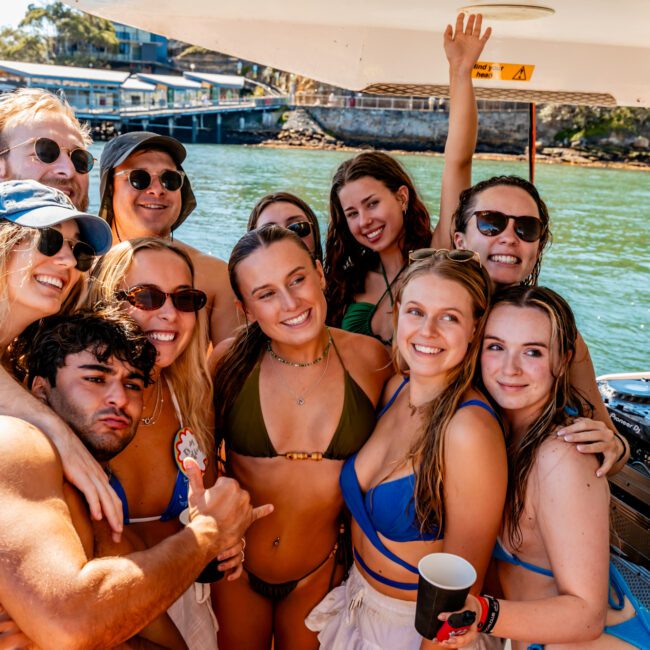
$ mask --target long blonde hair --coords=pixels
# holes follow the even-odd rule
[[[416,467],[415,510],[422,532],[438,530],[438,535],[442,537],[444,525],[444,481],[445,477],[444,454],[446,429],[457,410],[462,397],[473,384],[491,296],[491,282],[487,273],[475,259],[459,261],[450,258],[443,254],[436,254],[428,258],[412,263],[404,272],[397,290],[393,315],[394,331],[397,332],[399,309],[405,287],[415,278],[430,274],[456,282],[469,293],[472,303],[475,330],[464,358],[449,374],[449,381],[445,389],[426,406],[425,423],[421,433],[409,452],[407,460]],[[400,358],[395,335],[393,341],[394,363],[399,373],[408,374]]]
[[[202,310],[197,313],[196,323],[188,346],[170,366],[163,371],[166,375],[176,396],[184,422],[195,434],[204,452],[210,457],[214,447],[211,401],[212,395],[212,382],[207,365],[208,325],[206,312]],[[171,251],[180,257],[187,265],[191,272],[192,286],[194,285],[194,267],[189,255],[179,247],[163,239],[147,237],[123,242],[111,249],[104,257],[99,260],[92,271],[89,290],[86,302],[89,307],[93,308],[114,303],[116,292],[123,288],[124,279],[130,268],[137,253],[143,250]]]

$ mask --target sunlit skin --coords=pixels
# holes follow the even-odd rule
[[[161,369],[170,366],[186,348],[191,339],[197,316],[194,312],[183,312],[176,309],[168,296],[162,307],[153,311],[142,310],[128,304],[128,312],[140,326],[156,348],[157,352],[156,368]],[[192,280],[190,270],[185,261],[174,252],[167,250],[145,250],[138,251],[124,281],[124,290],[143,284],[151,284],[168,293],[185,288],[192,288]]]
[[[131,239],[141,236],[153,236],[168,237],[171,231],[171,227],[178,218],[181,208],[181,189],[174,191],[166,190],[161,184],[158,175],[167,170],[176,170],[176,165],[170,155],[164,151],[147,150],[134,152],[124,163],[115,168],[115,173],[125,170],[142,169],[152,174],[152,181],[148,188],[140,191],[132,187],[126,174],[115,176],[113,182],[113,211],[115,215],[114,228],[122,239]]]
[[[501,233],[493,237],[488,237],[480,233],[476,226],[476,217],[471,216],[464,233],[456,232],[454,238],[457,247],[476,251],[480,254],[482,263],[495,285],[511,285],[520,283],[529,276],[533,269],[539,253],[539,241],[526,242],[518,238],[514,230],[514,220],[509,220],[507,228]],[[477,195],[473,211],[494,210],[508,215],[540,217],[536,203],[526,191],[517,187],[503,185],[488,188]]]
[[[270,204],[262,211],[258,218],[256,226],[258,228],[267,224],[276,224],[286,227],[293,223],[304,221],[309,221],[307,217],[300,208],[291,203],[282,201],[278,201]],[[312,253],[315,251],[315,243],[312,231],[310,234],[303,238],[303,241]]]
[[[324,278],[320,262],[314,267],[310,256],[293,242],[285,240],[268,247],[257,250],[239,264],[237,273],[244,302],[242,306],[249,322],[259,321],[264,331],[273,341],[277,352],[297,361],[316,358],[318,349],[322,350],[326,304],[323,292]],[[290,350],[297,347],[301,348],[299,354]]]
[[[0,180],[9,180],[32,179],[63,191],[80,211],[85,211],[88,207],[88,194],[89,174],[81,174],[76,171],[68,154],[72,150],[78,148],[87,149],[81,135],[68,118],[61,114],[41,111],[25,122],[16,122],[10,119],[3,130],[3,140],[8,149],[32,139],[32,142],[17,146],[0,157]],[[50,164],[42,163],[34,153],[33,139],[45,137],[56,142],[62,150],[57,160]]]
[[[518,307],[513,305],[499,304],[491,312],[487,323],[482,351],[481,364],[484,385],[517,430],[525,430],[528,423],[534,421],[541,411],[550,394],[553,381],[551,337],[551,326],[548,316],[539,309]]]
[[[398,246],[399,240],[403,234],[404,216],[408,201],[408,189],[404,186],[400,187],[396,193],[391,192],[382,182],[372,177],[368,176],[346,183],[339,192],[339,197],[351,234],[362,245],[378,253]]]
[[[50,257],[41,254],[28,240],[15,246],[9,255],[7,281],[9,303],[10,307],[0,340],[7,342],[11,340],[21,332],[31,323],[43,317],[57,313],[72,287],[78,279],[80,272],[75,268],[76,262],[71,248],[78,239],[79,231],[77,223],[72,219],[52,227],[61,232],[66,240],[59,252]],[[26,229],[31,234],[34,229]]]
[[[144,388],[143,374],[126,363],[112,357],[105,361],[100,361],[89,350],[66,356],[64,366],[57,371],[56,384],[53,388],[47,379],[40,377],[36,378],[34,392],[42,394],[50,406],[58,413],[65,414],[68,423],[97,460],[106,462],[127,446],[135,434],[142,408],[142,396]]]
[[[449,372],[461,363],[465,355],[475,328],[470,295],[454,281],[441,278],[429,273],[412,279],[404,290],[399,308],[399,316],[396,338],[400,354],[410,370],[410,375],[421,379],[423,385],[440,388],[446,385]],[[420,381],[416,381],[411,387],[411,391],[419,392]],[[412,400],[417,399],[416,395],[412,395]],[[421,401],[428,401],[429,396]]]

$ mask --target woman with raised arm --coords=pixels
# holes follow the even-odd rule
[[[254,206],[248,219],[247,230],[251,230],[267,224],[276,224],[290,229],[301,238],[314,257],[322,263],[323,259],[320,228],[316,215],[309,205],[294,194],[282,191],[268,194],[262,197]]]
[[[194,265],[184,249],[163,239],[140,238],[118,244],[101,259],[93,270],[87,302],[90,307],[120,302],[158,350],[152,383],[143,394],[144,410],[133,442],[110,462],[111,484],[121,499],[125,523],[148,548],[180,530],[179,514],[187,507],[188,479],[182,465],[183,452],[192,454],[205,474],[206,485],[211,485],[216,479],[211,403],[212,385],[206,362],[208,323],[204,308],[207,301],[205,293],[195,288]],[[216,627],[210,604],[209,585],[196,583],[168,610],[171,617],[191,647],[216,648]],[[232,580],[241,573],[242,545],[238,546],[217,558],[221,560],[229,558],[219,569],[230,570]]]
[[[215,375],[216,438],[224,443],[227,472],[249,491],[253,502],[274,503],[274,514],[247,531],[244,579],[231,583],[222,582],[215,584],[215,607],[220,624],[219,645],[222,650],[274,647],[278,650],[298,650],[318,648],[317,636],[305,627],[304,618],[332,587],[340,582],[346,569],[344,524],[341,518],[343,502],[337,482],[343,462],[363,445],[374,427],[376,405],[389,371],[386,349],[373,339],[327,327],[323,270],[298,235],[278,225],[267,225],[247,233],[234,247],[229,263],[230,281],[248,323],[233,340],[214,351],[220,356]]]
[[[650,647],[650,627],[624,595],[627,589],[616,568],[612,571],[612,594],[615,607],[608,610],[609,518],[609,491],[607,482],[592,479],[597,463],[593,455],[577,453],[573,445],[565,445],[557,435],[577,421],[589,422],[590,406],[571,383],[570,364],[576,350],[578,334],[570,307],[558,294],[544,287],[516,286],[504,290],[497,295],[486,326],[481,358],[483,384],[502,411],[508,431],[509,482],[503,527],[494,553],[505,599],[470,598],[471,607],[477,612],[479,628],[513,640],[513,650],[567,648],[586,650],[619,650]],[[473,635],[449,641],[450,647],[464,647]]]
[[[464,31],[462,13],[457,19],[455,30],[448,26],[445,35],[445,49],[450,65],[450,108],[448,137],[446,142],[441,195],[441,218],[436,229],[436,245],[446,248],[453,246],[478,252],[496,287],[522,283],[532,285],[537,283],[541,267],[542,256],[551,239],[548,211],[535,186],[522,178],[511,176],[497,176],[471,186],[472,157],[476,144],[478,114],[470,76],[471,70],[482,49],[480,42],[488,38],[490,29],[480,38],[481,16],[470,16]],[[583,422],[567,431],[567,441],[581,444],[579,449],[585,453],[601,453],[605,457],[597,472],[599,476],[618,471],[629,457],[629,450],[624,438],[617,436],[597,388],[594,369],[585,341],[579,336],[577,350],[571,368],[572,382],[594,405],[596,419],[591,429],[586,429]]]
[[[10,343],[31,324],[48,315],[54,314],[74,303],[95,256],[105,253],[110,247],[110,230],[99,217],[78,211],[63,192],[31,180],[17,180],[0,183],[0,355],[4,356]],[[0,413],[26,420],[46,433],[60,452],[67,479],[81,490],[87,498],[93,518],[100,519],[105,515],[117,536],[122,529],[121,514],[117,497],[109,487],[104,472],[69,428],[55,413],[25,390],[0,363]],[[78,155],[93,158],[87,151],[77,148]]]
[[[447,145],[446,163],[441,194],[440,219],[434,231],[431,225],[428,211],[418,194],[411,178],[395,158],[381,152],[364,152],[340,165],[334,176],[330,196],[330,222],[327,235],[325,272],[330,323],[346,330],[373,336],[389,347],[393,334],[392,313],[396,283],[406,267],[409,251],[431,246],[449,248],[447,243],[452,216],[460,191],[470,183],[471,160],[476,140],[476,115],[465,115],[469,107],[475,107],[471,81],[471,71],[489,36],[489,29],[481,36],[481,19],[471,16],[464,31],[461,16],[453,33],[450,26],[445,33],[445,50],[450,64],[451,114],[457,122],[455,126],[450,123],[450,138]],[[461,136],[451,137],[451,133],[463,128],[458,122],[466,120],[470,126],[469,132]]]
[[[416,650],[434,647],[414,630],[419,560],[429,553],[446,552],[464,556],[477,570],[476,590],[480,589],[500,525],[507,482],[505,442],[498,418],[473,381],[489,304],[490,280],[471,251],[415,250],[414,261],[404,273],[395,294],[395,362],[399,372],[387,385],[378,422],[370,440],[344,464],[340,480],[344,498],[351,512],[355,564],[346,583],[329,594],[308,617],[307,625],[318,632],[322,649],[343,650],[350,648],[390,648],[394,650]]]

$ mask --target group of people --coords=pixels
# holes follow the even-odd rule
[[[549,213],[535,186],[517,176],[496,177],[471,186],[471,165],[478,126],[470,72],[489,36],[478,17],[460,18],[444,34],[450,67],[450,117],[438,222],[435,226],[409,175],[395,159],[378,151],[358,154],[336,169],[330,193],[330,217],[323,247],[316,214],[301,198],[282,190],[259,200],[227,264],[174,239],[174,232],[196,205],[180,141],[148,132],[122,134],[106,144],[100,159],[100,216],[88,214],[88,174],[94,163],[86,130],[61,98],[28,88],[0,97],[0,343],[3,359],[0,375],[0,648],[142,648],[251,649],[414,650],[438,647],[414,629],[419,559],[432,552],[456,553],[471,562],[479,576],[465,605],[477,618],[467,632],[442,642],[445,647],[501,648],[501,638],[512,638],[513,649],[564,647],[598,649],[647,647],[648,633],[628,597],[609,605],[609,491],[605,476],[621,469],[629,453],[600,400],[591,361],[568,304],[554,291],[537,285],[541,259],[551,237]]]

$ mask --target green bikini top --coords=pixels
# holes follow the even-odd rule
[[[387,288],[375,304],[367,302],[353,302],[347,308],[341,323],[341,329],[348,331],[374,337],[386,346],[392,344],[392,339],[384,339],[372,331],[372,319],[380,304],[388,294],[392,308],[394,304],[394,300],[392,292],[392,287],[405,269],[406,265],[402,267],[393,280],[389,284],[383,265],[379,265]]]
[[[323,459],[344,460],[359,450],[373,431],[375,424],[375,407],[363,390],[354,380],[344,366],[344,400],[341,415],[335,432],[325,452],[315,451],[292,451],[280,454],[275,449],[269,437],[265,424],[261,407],[259,388],[260,365],[259,361],[247,378],[227,417],[224,438],[227,448],[241,455],[257,457],[275,457],[281,455],[293,460],[319,460]],[[341,358],[335,344],[333,345],[337,355]]]

